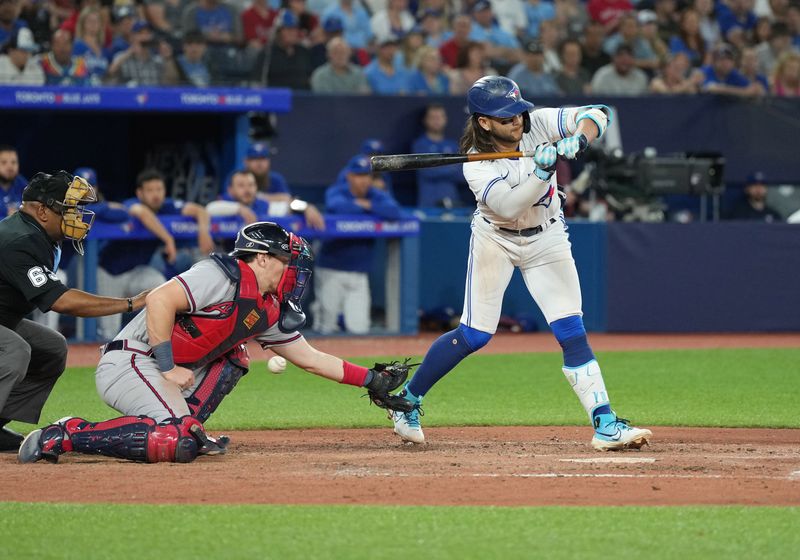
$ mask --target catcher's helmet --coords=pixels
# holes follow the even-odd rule
[[[534,104],[522,99],[518,85],[513,80],[502,76],[485,76],[474,83],[469,90],[467,96],[469,113],[504,118],[510,118],[522,113],[526,114],[534,108]]]
[[[309,244],[305,239],[286,230],[274,222],[256,222],[242,228],[237,235],[234,251],[229,254],[233,256],[241,256],[248,253],[266,253],[282,260],[288,264],[277,286],[276,294],[281,310],[278,326],[282,332],[290,333],[303,327],[306,318],[301,306],[302,297],[311,277],[314,257]]]

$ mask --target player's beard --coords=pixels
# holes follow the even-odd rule
[[[523,133],[523,126],[518,126],[520,127],[507,130],[501,128],[498,132],[496,128],[492,130],[492,136],[495,143],[499,143],[511,145],[515,147],[520,143]]]

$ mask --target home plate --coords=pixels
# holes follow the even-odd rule
[[[564,459],[558,459],[562,462],[585,463],[613,463],[624,464],[647,463],[653,463],[657,460],[655,458],[639,457],[598,457],[596,458],[586,458]]]

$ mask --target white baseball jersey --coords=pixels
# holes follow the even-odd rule
[[[556,196],[557,176],[553,174],[548,185],[543,185],[533,174],[535,166],[533,158],[505,159],[465,163],[463,167],[464,176],[477,200],[477,212],[495,225],[512,229],[524,229],[545,224],[550,218],[558,216],[560,211],[560,199]],[[579,108],[548,108],[536,109],[530,112],[531,128],[529,132],[524,134],[521,141],[519,151],[534,151],[536,147],[544,143],[552,143],[574,134],[577,128],[575,118],[586,109]],[[536,183],[536,192],[531,204],[517,209],[520,213],[516,218],[510,219],[499,212],[497,206],[508,192],[521,186],[530,176]],[[525,184],[522,188],[534,188]]]
[[[581,314],[582,304],[579,281],[561,211],[560,198],[556,195],[557,181],[555,173],[546,184],[533,174],[535,168],[533,157],[474,162],[463,164],[464,175],[477,200],[477,209],[473,218],[465,292],[464,308],[460,323],[487,333],[494,333],[500,316],[504,294],[515,268],[520,269],[527,288],[549,323],[565,317]],[[575,119],[584,108],[561,108],[557,109],[538,109],[530,112],[531,130],[523,135],[519,150],[533,152],[539,144],[556,142],[575,133],[577,126]],[[542,226],[542,232],[531,235],[499,229],[522,230]]]
[[[156,360],[149,354],[150,348],[146,325],[146,307],[114,338],[126,341],[124,349],[111,351],[102,356],[96,371],[96,387],[101,398],[109,405],[125,415],[146,415],[158,421],[190,414],[186,401],[204,379],[208,365],[194,371],[195,383],[192,387],[183,391],[175,384],[165,379],[156,365]],[[220,313],[218,305],[233,300],[236,286],[212,259],[206,259],[174,278],[182,287],[190,304],[190,313],[210,316]],[[265,349],[274,346],[290,344],[301,339],[302,335],[297,332],[287,334],[280,331],[276,323],[254,339]]]

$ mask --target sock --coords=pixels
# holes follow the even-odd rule
[[[564,359],[563,372],[593,423],[595,415],[602,414],[601,408],[604,404],[611,414],[607,392],[599,365],[589,345],[584,327],[580,316],[571,316],[551,323],[552,329],[562,347]]]
[[[421,398],[429,391],[431,387],[458,364],[463,359],[474,351],[465,339],[461,329],[455,329],[439,337],[433,344],[427,353],[422,363],[411,380],[406,387],[413,395]]]

